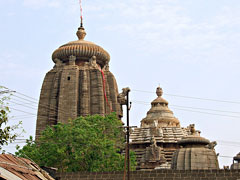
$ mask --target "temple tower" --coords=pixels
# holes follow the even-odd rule
[[[146,169],[165,168],[170,169],[172,157],[175,150],[179,148],[178,141],[189,134],[190,131],[189,128],[182,128],[178,119],[174,116],[173,112],[169,109],[167,101],[162,97],[163,93],[162,88],[158,87],[156,91],[157,98],[151,102],[151,108],[147,113],[146,117],[142,119],[140,128],[135,128],[132,132],[130,136],[130,143],[131,149],[135,152],[138,162],[137,169]],[[152,143],[154,139],[154,143]]]
[[[200,137],[200,131],[194,129],[194,124],[190,124],[189,126],[185,128],[180,126],[180,123],[168,106],[168,102],[163,98],[162,99],[163,91],[159,86],[156,90],[157,98],[151,102],[151,108],[147,113],[146,117],[142,119],[140,128],[135,128],[132,132],[130,136],[130,147],[136,154],[138,164],[137,165],[137,169],[143,170],[156,169],[179,169],[183,170],[198,169],[219,169],[218,163],[217,156],[214,149],[216,142],[211,142],[204,138]]]
[[[84,40],[86,33],[82,25],[82,23],[77,32],[78,40],[70,42],[61,46],[53,52],[52,59],[55,64],[53,68],[46,75],[44,79],[41,91],[38,110],[36,133],[36,139],[39,137],[41,132],[49,125],[53,125],[58,122],[67,123],[70,118],[75,118],[79,116],[84,116],[97,114],[104,115],[115,111],[120,119],[122,116],[122,111],[120,105],[117,100],[118,90],[117,84],[114,75],[109,70],[109,65],[110,57],[107,51],[106,51],[101,47],[91,42]]]
[[[162,99],[163,92],[162,88],[158,87],[156,90],[157,98],[151,102],[151,109],[147,112],[147,116],[141,122],[141,127],[143,128],[154,127],[158,128],[165,127],[180,127],[180,123],[178,119],[175,117],[174,117],[173,113],[168,107],[168,103],[163,97]]]

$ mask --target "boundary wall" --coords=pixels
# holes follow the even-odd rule
[[[130,174],[130,180],[240,180],[240,170],[154,170],[150,171],[132,171]],[[123,172],[76,172],[72,173],[57,173],[56,176],[56,180],[123,180]],[[127,180],[127,176],[126,179]]]

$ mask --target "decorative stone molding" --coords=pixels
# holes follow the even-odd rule
[[[104,67],[104,71],[109,71],[109,64],[108,61]]]

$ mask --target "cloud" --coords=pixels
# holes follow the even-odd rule
[[[111,2],[106,0],[107,1],[96,1],[88,2],[86,8],[88,13],[100,14],[99,18],[117,19],[117,21],[103,27],[104,30],[126,35],[131,38],[129,42],[134,49],[144,50],[150,53],[160,50],[169,52],[169,48],[177,56],[181,56],[185,58],[187,54],[190,56],[205,58],[210,59],[219,54],[224,54],[222,57],[221,55],[217,58],[225,58],[233,52],[237,51],[236,47],[240,46],[240,42],[235,40],[240,37],[240,14],[237,8],[224,6],[217,11],[213,11],[205,18],[198,18],[189,12],[189,6],[174,0],[165,0],[161,1],[157,0],[152,0],[150,4],[148,0],[140,0],[118,1],[112,0]],[[203,12],[193,12],[196,14],[200,14]]]

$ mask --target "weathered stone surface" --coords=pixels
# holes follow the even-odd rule
[[[178,119],[174,117],[173,113],[168,107],[168,103],[164,98],[163,100],[162,95],[163,93],[162,88],[158,87],[156,91],[156,93],[158,97],[154,100],[151,103],[151,109],[147,112],[147,116],[141,122],[141,126],[142,128],[155,127],[159,128],[164,127],[180,127],[180,123]]]
[[[181,148],[176,150],[173,156],[172,163],[172,169],[181,170],[186,170],[207,169],[219,169],[219,166],[217,157],[216,153],[214,149],[216,142],[214,142],[210,143],[210,141],[202,137],[200,137],[199,133],[196,132],[193,125],[190,125],[191,131],[191,135],[182,138],[178,143],[179,144]]]
[[[165,159],[164,154],[161,148],[157,146],[156,141],[154,137],[153,136],[151,140],[151,144],[150,146],[146,148],[145,154],[141,157],[140,166],[141,169],[154,169],[155,167],[159,167],[161,165],[166,163],[166,157]]]
[[[38,112],[36,132],[36,138],[38,138],[41,132],[49,125],[53,125],[58,122],[67,123],[70,118],[75,118],[78,116],[84,116],[98,114],[103,115],[111,113],[112,111],[116,112],[119,118],[123,117],[121,107],[117,100],[118,92],[118,87],[114,75],[109,70],[108,61],[111,59],[107,52],[100,47],[83,39],[85,35],[80,33],[85,33],[84,29],[80,29],[77,36],[82,37],[77,41],[71,42],[61,47],[53,53],[53,57],[55,64],[54,68],[47,73],[44,80],[41,91]]]

